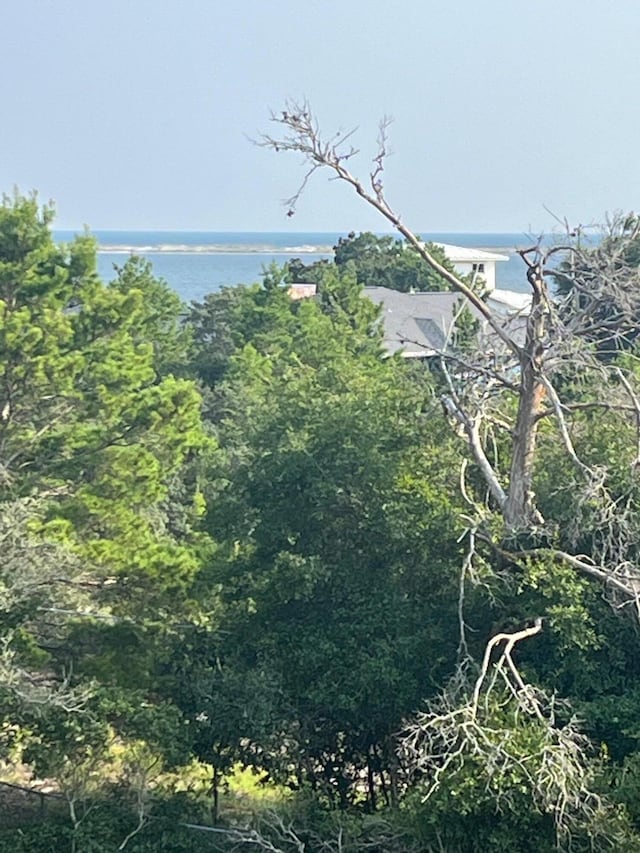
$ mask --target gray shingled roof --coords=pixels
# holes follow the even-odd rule
[[[382,320],[384,327],[383,342],[386,349],[391,353],[401,352],[406,358],[422,358],[432,356],[445,350],[453,322],[463,297],[454,292],[432,292],[404,293],[383,287],[364,287],[364,294],[375,303],[382,306]],[[504,325],[516,339],[522,336],[524,329],[524,318],[500,317]],[[472,306],[468,306],[473,315],[482,320],[480,313]],[[487,343],[495,336],[495,332],[487,335]]]
[[[382,306],[382,318],[384,326],[383,342],[387,350],[392,353],[402,351],[405,357],[425,357],[430,356],[444,349],[461,296],[452,292],[434,292],[404,293],[383,287],[364,287],[364,294],[374,302]]]

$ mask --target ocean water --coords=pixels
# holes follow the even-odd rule
[[[250,232],[111,231],[99,230],[93,233],[99,244],[98,267],[101,277],[106,281],[113,279],[117,267],[122,265],[131,254],[142,255],[152,263],[155,274],[163,279],[187,302],[202,299],[207,293],[216,291],[225,286],[259,281],[264,268],[274,262],[280,265],[295,256],[308,263],[333,256],[332,248],[345,233]],[[420,233],[424,239],[499,252],[509,256],[509,260],[496,265],[497,286],[523,292],[528,290],[523,262],[516,252],[518,248],[531,246],[534,241],[529,235],[513,233]],[[75,231],[57,231],[54,236],[63,243],[73,238]]]

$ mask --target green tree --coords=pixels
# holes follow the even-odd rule
[[[289,349],[296,352],[306,333],[305,318],[325,314],[352,334],[349,346],[352,350],[380,353],[381,332],[378,320],[380,311],[368,300],[363,298],[362,289],[351,270],[339,271],[334,267],[324,268],[318,304],[313,308],[314,300],[291,300],[286,269],[273,264],[264,274],[261,284],[233,286],[207,295],[202,303],[194,303],[188,316],[193,338],[191,364],[193,370],[206,387],[214,388],[225,378],[233,357],[249,343],[261,353],[274,353]],[[344,339],[339,346],[345,347]]]
[[[224,612],[219,633],[201,646],[201,663],[192,655],[188,681],[198,683],[201,720],[219,720],[219,706],[233,708],[230,690],[262,684],[263,704],[236,696],[240,717],[225,713],[225,726],[236,739],[227,745],[228,754],[238,755],[243,743],[246,756],[286,781],[293,765],[299,781],[321,787],[344,806],[357,795],[356,779],[362,770],[368,773],[369,805],[374,809],[378,796],[392,799],[395,780],[392,738],[402,719],[454,664],[456,644],[457,549],[447,470],[439,465],[449,451],[439,406],[432,407],[427,373],[416,383],[400,360],[382,358],[376,332],[377,309],[361,297],[354,277],[336,272],[319,300],[282,303],[280,291],[252,291],[262,316],[280,320],[266,330],[263,324],[231,358],[221,390],[223,417],[216,428],[221,451],[209,484],[208,528],[220,546],[203,578],[220,590]],[[194,698],[189,707],[194,715],[199,705]]]
[[[334,250],[335,263],[340,269],[352,263],[358,282],[363,286],[382,286],[403,292],[418,291],[442,291],[450,289],[450,284],[430,267],[424,261],[410,245],[390,235],[377,236],[371,232],[363,232],[357,235],[353,231],[345,238],[340,238]],[[448,269],[453,270],[442,249],[433,244],[428,244],[429,251]]]
[[[124,267],[114,287],[103,287],[96,274],[94,240],[85,234],[68,246],[56,246],[49,230],[53,210],[39,207],[36,198],[5,198],[0,209],[0,465],[2,497],[49,494],[49,523],[93,561],[125,572],[146,568],[172,583],[193,564],[190,558],[161,534],[148,515],[167,493],[168,478],[204,440],[200,425],[200,398],[192,382],[159,374],[153,336],[157,334],[156,348],[171,340],[176,355],[180,346],[176,314],[172,321],[169,311],[179,309],[164,289],[150,278],[148,269],[134,261]]]
[[[179,361],[185,350],[177,300],[137,260],[126,264],[114,286],[104,286],[96,276],[95,241],[86,233],[67,246],[55,245],[50,229],[53,212],[32,197],[5,197],[0,208],[0,534],[2,545],[0,628],[0,730],[22,744],[23,754],[59,773],[73,768],[77,752],[79,765],[97,760],[107,741],[144,736],[168,753],[176,740],[177,712],[163,703],[157,683],[159,645],[187,605],[183,591],[199,567],[199,549],[207,547],[195,529],[200,508],[196,478],[183,476],[186,464],[210,444],[201,424],[201,398],[193,382],[171,374],[165,355]],[[149,717],[134,736],[127,724],[139,713],[143,701]]]
[[[362,287],[380,286],[404,292],[419,291],[441,291],[450,290],[450,283],[426,264],[412,246],[390,235],[376,235],[371,232],[351,233],[345,238],[340,238],[334,249],[333,264],[326,259],[306,266],[299,258],[291,259],[287,265],[287,277],[290,282],[312,282],[321,287],[326,273],[334,266],[344,273],[349,267]],[[434,244],[427,244],[430,251],[447,270],[454,271],[441,248]]]
[[[116,277],[108,284],[108,288],[126,294],[133,290],[141,292],[143,299],[142,308],[136,324],[136,334],[139,340],[153,345],[155,370],[161,375],[184,372],[190,340],[190,328],[184,321],[187,311],[186,307],[175,292],[169,288],[165,281],[154,276],[151,263],[142,257],[132,256],[120,267],[116,267]]]
[[[491,347],[443,359],[444,407],[468,457],[460,467],[470,552],[462,567],[462,592],[480,564],[505,585],[477,678],[472,666],[459,666],[453,692],[444,688],[427,722],[417,766],[426,767],[431,803],[443,795],[443,828],[452,820],[453,836],[436,830],[429,842],[440,849],[457,844],[455,819],[461,812],[478,817],[479,793],[502,779],[506,786],[488,797],[489,814],[516,805],[501,834],[499,850],[521,848],[520,793],[533,811],[546,802],[543,817],[555,816],[557,837],[547,836],[551,845],[570,844],[562,826],[563,815],[571,818],[570,834],[580,849],[636,849],[637,834],[610,810],[610,796],[599,797],[597,786],[613,778],[592,759],[587,741],[572,726],[541,686],[546,681],[554,693],[560,678],[575,706],[586,708],[593,700],[594,720],[602,732],[604,709],[620,705],[626,719],[608,727],[609,737],[623,753],[634,741],[634,727],[628,725],[636,701],[633,694],[618,698],[623,674],[634,677],[635,667],[600,608],[600,594],[614,605],[616,613],[638,613],[637,500],[635,485],[628,483],[638,466],[637,443],[638,381],[635,369],[620,356],[619,349],[633,345],[638,333],[637,270],[630,264],[637,227],[632,218],[621,221],[588,259],[578,233],[568,236],[569,263],[562,273],[572,284],[564,298],[556,301],[548,286],[558,249],[539,244],[521,253],[532,302],[520,329],[508,328],[466,281],[448,271],[392,208],[380,179],[388,149],[383,124],[372,174],[365,180],[349,170],[350,141],[344,146],[342,135],[324,137],[308,104],[288,103],[285,110],[272,116],[282,133],[262,137],[266,146],[304,156],[310,171],[289,205],[292,213],[309,176],[323,167],[390,222],[424,261],[474,307],[490,331]],[[514,651],[521,638],[540,635],[544,627],[544,652]],[[628,754],[626,764],[632,773],[627,795],[638,787]],[[635,649],[635,629],[627,622],[628,646]],[[561,808],[546,799],[553,788],[560,794]],[[483,684],[497,701],[496,717]],[[496,686],[506,691],[505,704],[497,697]],[[591,657],[587,671],[580,671],[580,662]],[[497,844],[496,836],[483,838],[482,844]],[[540,736],[553,750],[535,745]],[[517,713],[509,719],[509,702]]]

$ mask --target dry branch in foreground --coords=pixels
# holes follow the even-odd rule
[[[484,787],[483,793],[490,794],[497,809],[518,811],[522,790],[528,791],[537,810],[552,817],[560,849],[567,849],[562,843],[575,829],[601,825],[607,807],[590,787],[591,777],[587,760],[590,745],[571,719],[561,724],[556,717],[560,709],[566,716],[568,709],[524,680],[514,660],[513,654],[517,644],[537,635],[543,628],[539,619],[533,626],[511,633],[498,633],[488,642],[478,677],[470,684],[466,670],[462,666],[444,693],[408,723],[401,737],[400,752],[406,770],[423,791],[423,802],[433,798],[443,786],[455,792],[456,786],[463,786],[469,774]]]

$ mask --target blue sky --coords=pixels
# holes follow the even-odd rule
[[[540,231],[556,225],[545,207],[574,224],[600,221],[607,212],[640,208],[640,168],[637,150],[640,133],[640,4],[635,0],[538,0],[534,3],[517,0],[395,0],[242,0],[4,0],[0,6],[4,72],[0,84],[3,132],[0,138],[0,189],[38,190],[42,198],[56,200],[59,227],[209,230],[385,230],[382,222],[345,188],[317,174],[291,221],[279,201],[294,192],[302,170],[297,159],[255,148],[248,139],[268,127],[269,108],[280,108],[285,98],[308,98],[326,130],[358,128],[357,142],[363,153],[353,167],[368,172],[380,116],[394,117],[386,183],[388,196],[408,224],[420,231]]]

